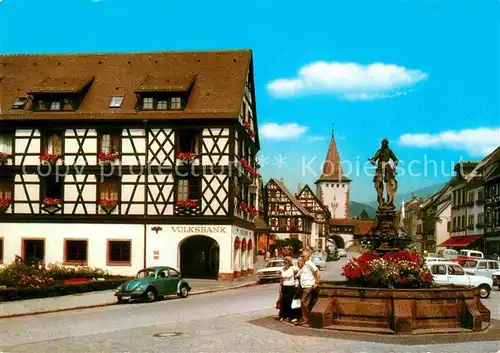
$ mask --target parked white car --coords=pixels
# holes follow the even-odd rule
[[[432,262],[445,261],[450,261],[448,260],[443,258],[437,257],[432,257],[428,256],[430,257],[425,258],[426,263]]]
[[[469,257],[480,258],[484,258],[484,254],[480,251],[474,250],[470,250],[464,249],[459,252],[459,256],[462,257]]]
[[[458,257],[459,254],[458,251],[457,251],[453,249],[445,249],[438,252],[439,256],[446,259],[452,259]]]
[[[323,256],[319,255],[312,255],[311,258],[311,260],[320,270],[327,267],[327,262]]]
[[[257,275],[259,279],[259,283],[263,283],[265,281],[273,281],[280,280],[281,278],[281,270],[284,266],[284,261],[282,260],[271,260],[266,263],[265,267],[257,271]]]
[[[341,257],[347,257],[347,251],[345,249],[339,248],[338,251],[338,256]]]
[[[484,299],[489,297],[493,284],[492,278],[482,276],[470,275],[466,274],[463,268],[457,263],[450,261],[437,261],[435,262],[428,262],[427,264],[433,276],[434,282],[438,284],[444,284],[465,285],[474,286],[479,288],[480,297]]]

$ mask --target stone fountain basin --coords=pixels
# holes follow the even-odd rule
[[[388,334],[411,334],[466,333],[483,331],[489,327],[491,317],[490,312],[481,302],[478,289],[470,286],[443,286],[436,288],[414,289],[393,289],[358,287],[348,286],[346,282],[322,281],[319,287],[319,297],[311,313],[311,325],[315,328]]]

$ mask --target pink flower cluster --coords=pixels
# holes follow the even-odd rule
[[[180,207],[187,208],[193,208],[197,207],[198,203],[196,200],[187,199],[185,200],[179,200],[175,203]]]
[[[388,253],[381,257],[375,252],[365,252],[360,255],[349,260],[343,267],[342,275],[346,277],[349,282],[361,285],[370,285],[375,283],[379,286],[392,288],[395,287],[428,287],[432,286],[433,278],[427,267],[423,258],[419,253],[406,250],[402,250],[397,252]]]
[[[107,162],[112,162],[118,159],[119,159],[119,153],[117,152],[107,153],[101,152],[100,154],[99,152],[98,158],[100,161]]]
[[[42,286],[48,285],[54,282],[54,279],[43,275],[21,275],[20,277],[19,284],[33,288],[39,288]]]
[[[40,155],[39,159],[41,160],[39,161],[52,162],[56,161],[59,157],[59,156],[55,154],[45,153],[41,155]]]
[[[50,198],[44,198],[42,202],[45,205],[57,205],[61,203],[62,201],[60,199]]]

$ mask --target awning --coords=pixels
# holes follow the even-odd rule
[[[440,247],[448,247],[452,245],[454,243],[458,241],[462,238],[464,238],[461,236],[453,236],[451,237],[442,243],[437,246]]]
[[[454,247],[465,247],[474,242],[482,238],[480,237],[482,236],[464,236],[459,238],[462,238],[460,239],[456,242],[451,245]]]

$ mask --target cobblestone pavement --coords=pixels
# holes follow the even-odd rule
[[[276,283],[266,285],[179,299],[171,299],[149,304],[130,304],[93,309],[0,320],[0,351],[5,352],[86,352],[90,353],[99,352],[218,352],[335,352],[352,353],[403,352],[413,353],[436,352],[467,352],[496,353],[500,348],[500,342],[474,342],[433,345],[430,338],[429,344],[418,346],[406,346],[287,334],[252,324],[248,321],[276,314],[274,307],[278,288]],[[492,311],[492,317],[499,319],[500,292],[496,289],[485,303]],[[328,265],[322,275],[324,279],[335,279],[343,260]]]

